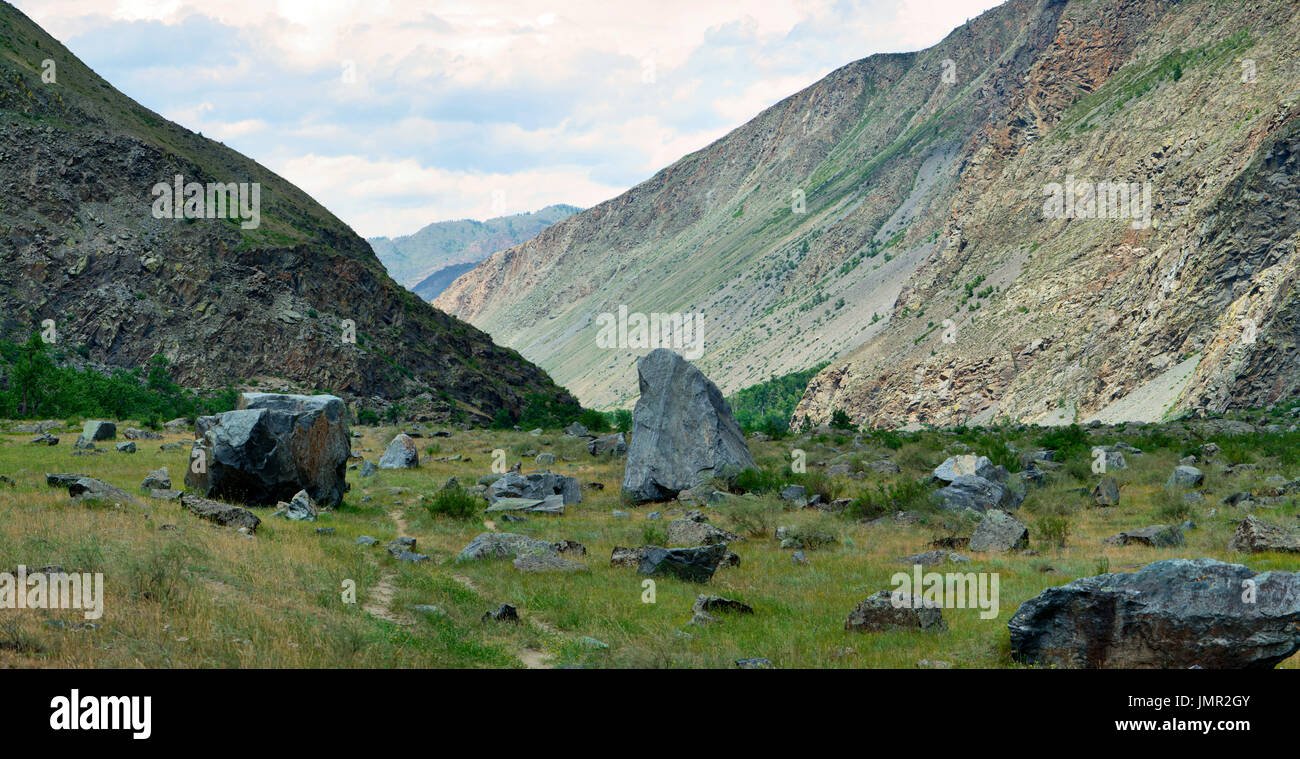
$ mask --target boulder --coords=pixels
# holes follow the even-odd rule
[[[672,545],[698,546],[730,543],[741,539],[738,535],[704,522],[685,518],[670,521],[667,527],[667,542]]]
[[[949,484],[959,477],[973,475],[988,480],[1005,480],[1005,470],[999,472],[997,467],[986,457],[967,454],[950,457],[932,472],[932,479]]]
[[[787,485],[780,493],[780,497],[783,501],[797,509],[803,508],[807,502],[806,491],[804,486],[800,485]]]
[[[1016,509],[1023,501],[1025,494],[1023,484],[1006,482],[986,478],[976,475],[957,475],[948,485],[934,492],[934,497],[940,506],[951,511],[961,512],[967,509],[983,512],[993,509]]]
[[[854,632],[878,632],[896,629],[942,631],[947,629],[940,606],[934,601],[902,592],[882,590],[864,600],[852,610],[845,624],[845,629]]]
[[[1118,533],[1103,540],[1103,545],[1116,546],[1141,545],[1151,547],[1174,547],[1184,545],[1185,541],[1181,530],[1177,527],[1169,525],[1154,525],[1147,527]]]
[[[583,564],[555,556],[543,556],[532,554],[527,554],[516,557],[512,563],[516,570],[526,573],[557,572],[590,572],[589,568]]]
[[[316,521],[319,511],[316,505],[305,490],[300,490],[286,505],[283,516],[291,520],[300,521]]]
[[[969,550],[977,552],[994,552],[998,553],[1025,548],[1028,544],[1028,528],[1003,511],[989,510],[975,530],[969,542]]]
[[[419,467],[419,456],[418,449],[413,439],[405,433],[398,433],[387,446],[378,464],[379,469],[410,469]]]
[[[610,565],[616,567],[637,568],[651,549],[659,548],[660,547],[647,545],[636,548],[632,548],[617,546],[613,548],[611,554]]]
[[[752,607],[745,603],[723,597],[701,594],[696,599],[692,608],[693,612],[713,614],[723,613],[746,614],[752,615],[754,611]]]
[[[900,558],[899,563],[912,566],[916,565],[931,566],[947,562],[952,563],[969,563],[972,559],[962,554],[939,549],[927,551]]]
[[[319,505],[329,508],[340,503],[347,486],[345,478],[350,446],[344,403],[337,397],[328,395],[310,396],[245,393],[240,396],[237,410],[198,418],[191,460],[201,457],[203,471],[195,472],[197,461],[189,466],[185,478],[186,487],[206,497],[219,497],[256,505],[269,505],[292,498],[299,490],[305,490]]]
[[[127,428],[122,435],[128,440],[161,440],[163,437],[160,433],[134,428]]]
[[[82,432],[80,436],[82,440],[93,442],[93,441],[110,440],[116,438],[116,426],[113,422],[97,420],[89,420],[84,423]]]
[[[1204,474],[1196,467],[1185,465],[1175,467],[1165,486],[1170,489],[1188,489],[1198,487],[1204,482]]]
[[[1259,574],[1245,566],[1205,558],[1160,560],[1131,573],[1115,573],[1085,578],[1048,589],[1021,605],[1008,624],[1013,658],[1023,663],[1066,668],[1154,668],[1185,669],[1193,666],[1208,669],[1270,668],[1300,651],[1300,574],[1277,571]]]
[[[1112,477],[1103,477],[1092,491],[1093,504],[1100,507],[1110,507],[1118,505],[1119,501],[1119,489],[1117,481]]]
[[[635,501],[670,500],[682,491],[707,483],[714,478],[731,476],[747,468],[756,468],[741,431],[720,391],[705,375],[676,353],[660,347],[639,359],[637,364],[640,395],[633,414],[633,424],[622,487]]]
[[[578,479],[548,472],[532,473],[525,475],[515,472],[510,472],[492,481],[487,490],[488,500],[494,504],[501,498],[520,498],[541,501],[551,496],[561,496],[564,506],[574,505],[581,502],[581,485]]]
[[[708,546],[685,548],[663,548],[652,546],[646,549],[637,568],[638,573],[645,575],[655,575],[668,574],[684,581],[701,583],[709,581],[727,556],[727,545],[721,543]]]
[[[28,441],[30,444],[54,446],[59,443],[59,438],[46,432]]]
[[[594,437],[586,427],[580,423],[575,421],[564,429],[564,434],[568,436],[588,438]]]
[[[80,475],[46,474],[47,484],[66,488],[71,497],[79,501],[95,501],[125,506],[130,505],[144,508],[144,504],[127,492],[101,480]]]
[[[191,423],[185,418],[175,418],[164,423],[163,428],[171,432],[181,432],[187,430]]]
[[[138,450],[135,442],[129,440],[117,444],[115,449],[119,452],[124,453],[134,453]]]
[[[1245,518],[1238,526],[1227,546],[1228,551],[1246,553],[1273,552],[1300,553],[1300,533],[1260,519],[1252,515]]]
[[[549,542],[522,535],[509,533],[484,532],[475,537],[458,555],[457,561],[488,560],[510,558],[522,555],[556,556],[562,554],[570,553],[582,555],[586,553],[585,546],[571,541]]]
[[[183,507],[201,518],[219,525],[246,529],[250,533],[255,532],[260,523],[260,519],[252,512],[245,508],[238,506],[211,500],[187,493],[182,495],[180,500]]]
[[[141,484],[141,488],[145,490],[160,489],[171,489],[172,484],[168,470],[164,467],[157,470],[150,471]]]
[[[481,621],[486,622],[491,621],[519,623],[519,618],[516,607],[510,604],[502,603],[495,609],[485,613],[481,618]]]
[[[606,455],[621,456],[627,452],[627,447],[623,433],[615,433],[607,436],[595,438],[588,442],[587,447],[590,454],[594,456],[602,456]]]
[[[536,455],[535,462],[538,466],[552,466],[555,462],[555,456],[551,453],[541,453]]]

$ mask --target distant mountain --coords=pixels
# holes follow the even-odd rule
[[[637,397],[636,356],[649,348],[622,315],[704,315],[704,339],[697,365],[726,393],[828,360],[794,411],[793,421],[827,422],[837,410],[872,426],[1143,420],[1269,405],[1300,389],[1300,104],[1300,19],[1295,0],[1232,2],[1149,0],[1011,0],[958,27],[934,47],[911,53],[875,55],[846,65],[619,196],[554,225],[530,241],[495,254],[444,290],[434,304],[475,324],[547,369],[589,406],[627,406]],[[616,317],[621,331],[615,345],[607,331]]]
[[[367,239],[371,246],[392,277],[404,286],[413,289],[435,274],[451,266],[482,261],[493,253],[529,240],[551,225],[582,210],[571,205],[555,204],[534,212],[493,218],[486,221],[464,220],[431,223],[413,234],[396,238],[380,237]],[[445,286],[425,298],[432,300]],[[432,285],[424,285],[427,292]]]
[[[432,301],[458,277],[474,268],[478,262],[466,262],[445,267],[432,274],[410,289],[417,295],[427,301]]]
[[[218,388],[256,378],[333,391],[351,399],[382,404],[392,402],[435,419],[489,419],[503,408],[519,413],[534,398],[572,399],[542,371],[471,326],[428,305],[390,279],[364,240],[300,189],[249,158],[163,118],[120,93],[14,7],[0,1],[0,200],[0,338],[20,342],[50,326],[56,351],[101,368],[140,368],[156,354],[167,356],[176,380],[191,388]],[[242,184],[239,201],[258,214],[233,214],[233,204],[213,216],[192,212],[189,188],[165,214],[159,211],[178,174],[216,209],[222,192]]]

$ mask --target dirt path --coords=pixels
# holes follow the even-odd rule
[[[394,613],[392,609],[392,600],[396,592],[396,587],[394,583],[397,577],[396,573],[389,571],[382,574],[380,580],[371,592],[368,603],[363,607],[366,612],[378,618],[400,625],[411,625],[413,621],[408,617]],[[389,512],[390,517],[398,527],[398,537],[407,537],[407,524],[400,511]]]
[[[548,669],[553,668],[548,654],[534,648],[524,648],[516,653],[517,658],[529,669]],[[544,621],[530,615],[526,621],[545,633],[558,636],[562,634],[557,629]],[[452,578],[470,590],[482,597],[486,597],[482,589],[475,585],[470,578],[462,575],[452,575]]]

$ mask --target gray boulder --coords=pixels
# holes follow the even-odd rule
[[[1204,482],[1204,474],[1196,467],[1185,465],[1176,466],[1165,486],[1171,489],[1186,489],[1198,487]]]
[[[387,446],[378,464],[379,469],[410,469],[419,467],[419,456],[418,449],[413,439],[405,433],[398,433]]]
[[[488,560],[510,558],[522,555],[556,556],[570,553],[582,555],[586,553],[585,547],[571,541],[549,542],[518,534],[486,532],[477,536],[459,553],[457,561]]]
[[[965,454],[950,457],[932,472],[933,479],[946,483],[951,483],[961,476],[977,476],[987,480],[999,481],[1005,479],[1005,469],[1000,471],[987,457]]]
[[[320,505],[331,508],[340,502],[346,489],[346,465],[351,451],[344,404],[338,397],[327,395],[313,396],[243,393],[236,410],[197,419],[196,436],[185,480],[186,487],[204,496],[224,498],[254,505],[268,505],[290,499],[300,490],[305,490]],[[203,462],[204,471],[196,472],[198,456]]]
[[[1028,528],[1003,511],[989,510],[985,515],[971,537],[969,544],[969,550],[977,552],[992,552],[999,553],[1028,547]]]
[[[149,472],[141,484],[141,488],[145,490],[160,489],[171,489],[172,485],[169,473],[166,467]]]
[[[238,506],[211,500],[187,493],[182,495],[180,500],[183,507],[201,518],[219,525],[246,529],[250,533],[255,532],[260,523],[260,519],[252,512],[245,508]]]
[[[741,539],[738,535],[704,522],[691,519],[683,518],[670,521],[666,532],[668,544],[673,545],[698,546],[730,543]]]
[[[1104,539],[1102,544],[1113,546],[1141,545],[1151,547],[1174,547],[1184,545],[1185,541],[1182,533],[1178,527],[1167,525],[1152,525],[1144,528],[1122,532]]]
[[[125,491],[101,480],[80,475],[47,474],[47,483],[52,486],[63,487],[67,489],[71,497],[79,501],[95,501],[107,504],[144,507],[143,503]]]
[[[1300,533],[1263,520],[1252,515],[1246,517],[1238,526],[1227,546],[1229,551],[1244,553],[1274,552],[1291,553],[1300,553]]]
[[[961,512],[967,509],[983,512],[993,509],[1015,509],[1023,502],[1024,494],[1023,484],[1018,488],[1010,483],[986,478],[976,475],[956,475],[948,485],[934,492],[934,497],[938,504],[947,510]]]
[[[940,549],[936,549],[907,556],[899,560],[900,564],[930,566],[945,563],[968,563],[972,560],[965,555]]]
[[[639,359],[637,363],[640,395],[633,414],[633,427],[628,450],[622,489],[637,501],[670,500],[682,491],[705,484],[715,477],[731,476],[747,468],[756,468],[739,427],[720,391],[705,375],[676,353],[660,347]]]
[[[316,521],[320,511],[305,490],[300,490],[288,503],[284,510],[284,516],[290,520],[301,521]]]
[[[1069,668],[1153,668],[1184,669],[1195,666],[1207,669],[1271,668],[1300,650],[1300,574],[1277,571],[1259,574],[1245,566],[1205,558],[1156,561],[1133,573],[1115,573],[1085,578],[1048,589],[1021,605],[1008,624],[1013,657],[1022,663]]]
[[[581,502],[581,485],[578,479],[548,472],[532,473],[525,475],[515,472],[510,472],[490,482],[487,491],[488,500],[494,504],[500,499],[506,498],[544,500],[551,496],[561,496],[564,506],[574,505]]]
[[[29,440],[29,444],[56,446],[59,442],[59,438],[47,432]]]
[[[699,594],[693,604],[692,611],[698,613],[703,612],[708,614],[729,613],[747,615],[751,615],[755,612],[750,605],[728,598],[710,595]]]
[[[90,441],[113,440],[116,436],[116,426],[113,422],[97,420],[89,420],[84,423],[82,432],[80,438],[86,441]]]
[[[906,593],[882,590],[864,600],[852,610],[845,624],[845,629],[854,632],[877,632],[900,629],[911,629],[933,631],[943,631],[947,629],[940,606],[936,602]]]
[[[116,450],[121,453],[134,453],[138,450],[135,442],[129,440],[116,444]]]
[[[708,581],[727,557],[727,544],[716,544],[709,546],[670,549],[653,546],[646,548],[637,567],[638,573],[644,575],[670,575],[684,581],[703,583]]]
[[[531,554],[525,554],[514,558],[513,567],[518,571],[526,573],[559,572],[590,572],[586,565],[556,556],[546,556]]]
[[[593,439],[588,442],[587,447],[590,454],[594,456],[602,456],[606,455],[621,456],[627,452],[627,446],[622,433],[615,433],[610,435]]]
[[[1092,496],[1094,505],[1101,507],[1108,507],[1117,506],[1119,502],[1119,489],[1117,481],[1112,477],[1104,477],[1098,482],[1097,486],[1093,489]]]

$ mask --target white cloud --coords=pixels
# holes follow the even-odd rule
[[[658,0],[653,3],[611,3],[605,0],[224,0],[17,0],[17,5],[127,94],[184,125],[224,142],[283,173],[364,235],[401,235],[437,219],[495,216],[490,192],[504,186],[509,213],[561,202],[592,206],[710,142],[841,65],[874,52],[914,49],[936,42],[954,27],[995,4],[992,0],[804,0],[741,3],[719,0]],[[355,80],[344,82],[348,65],[355,65]]]

